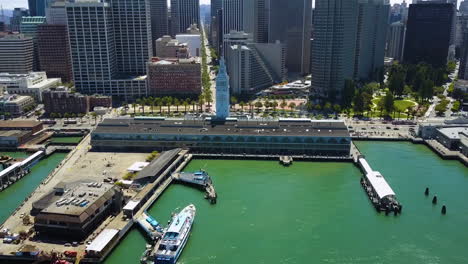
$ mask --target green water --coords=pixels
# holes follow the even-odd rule
[[[81,141],[82,137],[52,137],[50,140],[51,143],[75,143],[77,144]]]
[[[468,243],[468,204],[465,199],[468,186],[468,170],[457,161],[443,161],[424,146],[407,143],[359,142],[358,146],[367,156],[372,167],[386,177],[404,206],[403,215],[396,217],[376,213],[359,183],[360,171],[350,163],[305,163],[295,162],[290,168],[285,168],[272,161],[240,161],[196,160],[191,162],[186,170],[192,171],[204,168],[213,178],[219,196],[218,205],[211,205],[204,199],[201,192],[185,186],[172,185],[148,212],[162,223],[166,223],[173,209],[193,202],[197,207],[197,215],[190,239],[179,261],[185,264],[220,263],[224,264],[237,263],[373,263],[422,263],[468,263],[468,253],[465,248]],[[146,243],[143,235],[135,228],[106,260],[105,264],[137,263]],[[433,206],[429,197],[423,195],[426,185],[439,196],[439,205]],[[443,217],[440,213],[441,203],[447,204],[448,214]]]
[[[67,153],[55,153],[48,157],[39,161],[38,163],[33,166],[29,174],[0,193],[0,223],[3,223],[8,217],[24,200],[40,183],[65,157]],[[19,157],[26,158],[29,153],[21,152],[0,152],[0,155],[8,155],[14,157]]]

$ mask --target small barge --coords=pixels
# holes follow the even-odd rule
[[[201,170],[193,173],[189,172],[185,172],[177,173],[172,174],[173,179],[178,182],[193,186],[200,189],[205,191],[205,199],[208,199],[212,204],[216,204],[217,200],[217,194],[211,179],[207,172],[203,170]]]

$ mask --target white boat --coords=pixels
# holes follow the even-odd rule
[[[165,231],[161,239],[155,247],[153,254],[155,264],[172,264],[176,263],[182,251],[185,246],[190,235],[191,228],[193,223],[196,212],[196,207],[192,204],[185,208],[173,217],[171,222],[169,226]]]

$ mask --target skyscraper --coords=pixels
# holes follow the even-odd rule
[[[404,45],[404,41],[406,28],[405,24],[401,22],[395,22],[390,25],[389,29],[387,45],[386,56],[389,57],[393,58],[396,60],[401,61],[402,59]]]
[[[157,39],[165,35],[169,35],[168,22],[168,9],[167,0],[149,0],[150,8],[151,26],[153,53],[154,55],[155,51],[154,44]]]
[[[8,35],[0,39],[0,73],[27,73],[33,70],[33,42],[32,38],[23,36],[22,34],[15,34],[11,35]]]
[[[146,79],[137,76],[146,74],[146,62],[152,54],[151,43],[151,34],[149,12],[149,4],[143,0],[134,1],[130,0],[113,0],[109,3],[96,0],[90,0],[66,4],[67,14],[67,20],[74,78],[77,89],[84,93],[91,94],[96,93],[108,95],[120,96],[125,100],[136,97],[146,95]]]
[[[45,10],[49,3],[50,2],[52,2],[52,0],[28,0],[28,4],[29,8],[30,16],[45,16]]]
[[[148,0],[111,0],[112,19],[112,25],[114,33],[115,43],[115,48],[117,63],[117,69],[120,75],[126,76],[133,75],[142,75],[146,74],[146,66],[148,59],[152,57],[152,48],[154,44],[152,44],[151,30],[150,7]]]
[[[68,37],[67,26],[58,24],[43,24],[38,27],[37,42],[39,59],[41,68],[41,70],[47,72],[48,77],[53,78],[60,78],[64,82],[71,82],[73,79],[72,73],[71,58]]]
[[[216,80],[216,118],[221,120],[226,119],[229,115],[230,95],[229,76],[228,76],[225,63],[224,58],[221,58],[219,71]]]
[[[414,64],[425,62],[437,67],[444,67],[446,64],[452,37],[453,8],[453,4],[422,2],[422,3],[410,5],[404,51],[404,62]]]
[[[314,19],[314,38],[312,50],[312,91],[322,96],[333,99],[339,97],[344,87],[345,80],[353,80],[356,40],[356,32],[358,3],[357,0],[316,0],[315,4]]]
[[[388,23],[388,18],[390,7],[388,4],[384,4],[384,0],[360,0],[358,7],[358,14],[355,57],[354,68],[354,75],[355,79],[366,80],[371,80],[375,72],[382,68],[384,64],[385,47]]]
[[[303,74],[307,74],[310,72],[311,24],[311,15],[312,9],[310,0],[291,0],[287,1],[281,0],[270,0],[267,4],[269,26],[268,37],[270,43],[274,43],[278,40],[287,46],[286,66],[289,72],[295,72]],[[316,0],[316,9],[318,4],[321,0]]]
[[[17,32],[21,31],[20,30],[20,26],[21,22],[23,16],[28,16],[29,14],[28,10],[23,8],[14,8],[12,16],[10,19],[10,31]]]
[[[220,32],[218,32],[219,22],[220,16],[219,18],[218,11],[222,9],[222,0],[211,0],[211,6],[210,4],[211,12],[210,35],[209,42],[215,48],[218,42],[217,40]]]
[[[38,51],[37,38],[36,39],[38,26],[43,24],[47,21],[45,16],[24,16],[21,21],[20,28],[20,32],[26,36],[27,37],[29,37],[33,39],[34,47],[34,57],[33,70],[35,71],[39,71],[40,69],[40,64]]]
[[[177,34],[185,32],[189,28],[191,24],[195,24],[200,25],[200,5],[199,0],[171,0],[171,22],[172,24],[171,35],[174,36]]]

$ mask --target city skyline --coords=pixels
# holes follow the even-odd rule
[[[0,5],[2,5],[4,9],[12,9],[16,7],[19,7],[28,8],[28,1],[26,0],[17,0],[13,1],[9,0],[0,0]],[[211,1],[209,0],[200,0],[200,3],[203,4],[210,4]],[[404,0],[390,0],[391,5],[392,4],[396,3],[400,3]],[[408,0],[407,3],[410,3],[410,1]],[[315,2],[314,0],[313,3]]]

